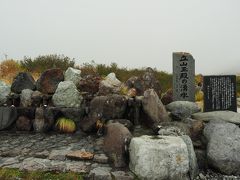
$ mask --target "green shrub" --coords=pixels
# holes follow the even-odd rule
[[[53,68],[59,68],[65,71],[68,67],[74,67],[75,63],[75,60],[63,55],[51,54],[53,55],[47,55],[39,56],[33,59],[29,57],[24,57],[24,59],[20,61],[20,63],[23,69],[24,69],[27,71],[36,73],[40,73],[48,69]]]

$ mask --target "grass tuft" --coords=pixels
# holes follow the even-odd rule
[[[17,169],[4,168],[0,168],[0,179],[3,180],[14,180],[18,179],[27,180],[83,180],[83,176],[81,174],[72,172],[68,172],[64,173],[60,172],[50,172],[34,171],[28,172],[30,171],[21,171]]]

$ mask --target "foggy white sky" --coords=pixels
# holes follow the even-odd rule
[[[192,53],[196,61],[196,72],[207,74],[221,74],[226,73],[231,74],[240,72],[240,0],[234,0],[4,0],[3,0],[0,0],[0,59],[4,59],[4,52],[9,58],[20,59],[24,56],[28,56],[35,57],[39,55],[50,54],[63,54],[76,59],[77,63],[89,62],[93,60],[97,63],[108,63],[115,62],[124,67],[144,67],[148,66],[155,67],[160,70],[172,72],[172,52],[177,51],[186,51]]]

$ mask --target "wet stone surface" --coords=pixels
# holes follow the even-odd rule
[[[14,133],[6,132],[0,132],[0,168],[17,168],[21,170],[25,170],[32,171],[36,170],[47,171],[58,171],[65,172],[69,171],[86,174],[84,175],[90,178],[90,175],[95,174],[94,176],[96,176],[98,172],[95,168],[101,168],[105,169],[106,173],[109,174],[119,171],[118,169],[113,169],[111,164],[109,162],[107,157],[103,151],[102,147],[103,145],[103,137],[99,137],[87,135],[82,133],[78,132],[72,135],[68,134],[39,134],[41,133],[32,134],[20,132],[12,132]],[[80,151],[92,153],[94,154],[94,158],[90,160],[70,159],[65,155],[74,151]],[[128,179],[132,177],[129,173],[127,169],[125,169],[126,177]]]

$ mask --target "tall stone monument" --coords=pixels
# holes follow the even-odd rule
[[[204,111],[207,112],[211,111],[224,110],[237,111],[237,107],[236,86],[236,76],[234,75],[222,75],[220,76],[204,76],[203,81],[204,102]]]
[[[173,55],[173,100],[176,101],[190,101],[194,102],[195,100],[195,61],[193,57],[190,53],[182,52],[174,52]]]

